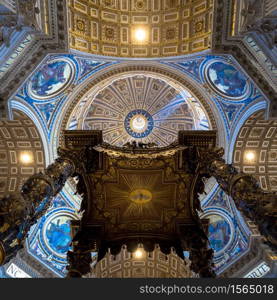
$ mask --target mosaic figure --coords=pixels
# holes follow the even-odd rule
[[[63,255],[67,253],[67,252],[70,248],[71,240],[70,231],[70,227],[69,218],[64,216],[60,216],[50,221],[52,222],[50,222],[47,226],[46,231],[46,235],[47,241],[50,247],[56,252]]]
[[[180,64],[185,71],[190,73],[197,77],[198,79],[199,77],[199,67],[202,61],[203,60],[191,60],[193,61],[184,62],[180,63]]]
[[[229,223],[222,217],[214,214],[215,215],[210,215],[206,217],[209,218],[210,222],[209,227],[209,239],[211,246],[214,250],[215,252],[219,252],[221,250],[227,245],[230,238],[231,230]]]
[[[31,93],[39,97],[45,97],[50,96],[61,90],[70,80],[72,71],[69,63],[65,61],[61,60],[62,61],[55,61],[51,63],[44,65],[32,78],[30,83]]]
[[[81,63],[81,70],[82,68],[81,75],[83,75],[89,73],[91,71],[99,65],[100,65],[100,62],[88,60],[82,60]]]
[[[241,73],[232,66],[223,62],[213,62],[208,68],[208,78],[210,82],[215,88],[217,90],[227,96],[234,97],[242,97],[246,93],[247,85],[247,81],[243,74]]]

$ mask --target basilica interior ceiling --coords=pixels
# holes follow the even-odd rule
[[[212,16],[213,0],[101,0],[95,0],[91,1],[83,0],[71,0],[69,6],[69,27],[70,47],[74,49],[89,53],[120,57],[158,57],[182,55],[196,52],[208,49],[210,46],[210,40],[212,24]],[[147,32],[144,41],[137,41],[135,35],[137,29],[143,29]]]
[[[47,141],[44,148],[46,158],[51,161],[56,155],[56,149],[61,143],[61,129],[102,129],[104,141],[119,146],[134,139],[155,143],[159,146],[167,145],[176,140],[178,129],[198,129],[202,130],[215,129],[219,131],[218,144],[226,149],[226,159],[231,161],[232,145],[237,147],[236,132],[242,126],[252,110],[265,108],[266,100],[249,77],[231,56],[197,55],[187,58],[159,61],[152,65],[142,64],[131,67],[123,61],[98,58],[92,59],[85,55],[69,54],[65,55],[49,55],[33,73],[10,101],[11,110],[17,109],[32,117],[43,140]],[[63,277],[66,272],[66,255],[71,243],[69,220],[79,218],[78,210],[80,205],[80,199],[75,193],[72,180],[55,199],[47,213],[31,230],[26,245],[28,253],[59,277]],[[210,219],[209,233],[210,243],[215,252],[216,271],[220,274],[236,259],[248,251],[251,232],[230,198],[221,191],[216,183],[211,181],[206,189],[207,195],[202,196],[203,216]]]
[[[61,131],[65,130],[84,129],[102,130],[104,142],[119,146],[134,140],[153,143],[160,147],[176,141],[178,130],[217,130],[218,135],[217,144],[225,149],[225,160],[244,172],[255,175],[264,190],[277,191],[276,120],[264,120],[270,101],[260,89],[244,66],[233,55],[211,52],[212,29],[214,1],[208,0],[70,0],[67,7],[69,52],[60,47],[48,47],[49,52],[34,69],[28,65],[21,77],[27,76],[13,95],[7,98],[9,120],[1,121],[0,134],[0,194],[16,191],[27,177],[42,170],[57,157],[57,147],[63,143]],[[253,235],[258,236],[255,226],[243,218],[236,208],[232,199],[221,190],[214,179],[206,183],[205,194],[201,194],[202,216],[210,220],[208,231],[210,244],[215,252],[214,260],[217,274],[221,276],[225,271],[250,252]],[[66,273],[66,252],[71,249],[70,221],[79,219],[80,197],[75,194],[75,180],[71,180],[53,201],[47,213],[32,227],[25,245],[27,254],[54,277],[64,277]],[[98,266],[96,272],[100,278],[118,273],[127,274],[134,272],[139,276],[143,276],[143,266],[136,262],[134,266],[124,251],[113,261],[108,254]],[[155,276],[170,272],[173,277],[183,276],[186,270],[176,267],[176,257],[170,257],[170,266],[156,249],[154,254],[162,268]],[[136,29],[144,29],[146,34],[144,42],[134,41],[134,34]],[[26,165],[19,163],[22,152],[29,152],[33,160]],[[5,72],[10,72],[15,59],[11,64],[0,68],[0,77],[6,85]],[[43,277],[43,273],[24,267],[29,277]],[[35,36],[24,35],[26,42],[16,45],[24,48]],[[50,9],[44,17],[50,19],[53,9],[52,2],[48,0]],[[247,158],[247,152],[255,153],[254,161]],[[143,263],[150,265],[149,272],[153,271],[151,258]],[[8,266],[0,270],[0,277],[5,276]],[[49,21],[43,29],[50,34]],[[58,0],[58,11],[62,14],[63,8]],[[59,19],[59,26],[63,27],[64,16]],[[58,37],[63,40],[64,36],[60,33]],[[47,8],[40,0],[41,7]],[[34,56],[36,61],[42,56]]]

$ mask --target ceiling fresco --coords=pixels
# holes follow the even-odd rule
[[[205,56],[197,56],[192,60],[161,61],[162,63],[177,69],[189,76],[199,83],[216,106],[224,124],[224,129],[226,134],[227,148],[229,153],[228,147],[232,144],[233,134],[241,124],[239,124],[241,118],[247,111],[255,112],[252,108],[258,103],[266,107],[267,101],[251,80],[241,69],[231,56],[223,56],[207,55]]]
[[[214,261],[217,272],[221,272],[235,259],[243,255],[243,254],[248,248],[249,239],[251,232],[244,222],[239,211],[236,208],[232,200],[217,186],[208,197],[202,200],[203,215],[201,216],[210,219],[210,224],[208,230],[208,236],[210,241],[210,245],[214,250]]]
[[[222,251],[227,245],[231,239],[231,227],[229,223],[222,216],[214,214],[206,216],[210,221],[208,230],[209,234],[209,237],[211,246],[214,250],[216,252]]]
[[[67,251],[71,249],[70,220],[78,219],[79,215],[76,208],[69,205],[64,199],[65,197],[61,194],[54,199],[52,204],[45,216],[43,216],[37,224],[32,227],[26,245],[30,253],[44,265],[48,267],[60,277],[64,276],[66,269],[66,257]]]
[[[203,106],[189,90],[176,88],[173,83],[158,76],[160,75],[145,74],[125,74],[123,77],[101,86],[93,96],[81,99],[67,116],[67,129],[101,129],[104,133],[104,139],[108,142],[121,145],[132,139],[142,139],[148,142],[153,141],[159,145],[167,145],[175,140],[179,129],[209,129],[209,119]],[[45,150],[53,161],[60,128],[55,126],[60,123],[61,115],[71,98],[72,93],[109,68],[120,66],[125,61],[69,54],[49,55],[33,73],[10,101],[10,109],[19,108],[27,114],[31,111],[40,131],[50,146]],[[266,101],[257,88],[231,56],[197,55],[189,57],[155,61],[156,65],[173,70],[192,81],[205,93],[213,104],[213,114],[224,123],[223,131],[226,137],[226,152],[233,150],[228,148],[236,137],[234,133],[244,115],[254,109],[257,104],[265,105]],[[32,228],[27,243],[29,253],[58,276],[64,278],[66,271],[65,253],[70,246],[68,220],[77,218],[80,200],[72,190],[65,189],[56,198],[45,216]],[[209,231],[210,242],[215,251],[215,262],[218,274],[247,251],[251,232],[234,206],[233,201],[215,185],[202,201],[204,212],[211,220]],[[146,200],[151,196],[145,194]]]

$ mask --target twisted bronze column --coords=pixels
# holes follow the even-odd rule
[[[6,196],[0,202],[0,265],[7,263],[10,259],[16,255],[17,251],[21,248],[30,228],[46,211],[50,206],[52,198],[60,192],[64,185],[68,177],[73,175],[78,166],[79,157],[73,152],[61,149],[58,149],[59,156],[55,161],[55,162],[47,167],[44,174],[41,173],[31,176],[23,185],[20,193]]]
[[[238,209],[247,217],[256,223],[261,233],[264,237],[266,241],[265,242],[275,250],[277,249],[277,232],[276,228],[277,206],[277,193],[272,192],[272,193],[262,190],[254,177],[237,171],[231,164],[227,164],[223,158],[224,150],[215,148],[209,149],[197,148],[197,159],[200,171],[207,177],[213,176],[225,192],[232,197]]]

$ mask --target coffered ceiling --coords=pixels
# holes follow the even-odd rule
[[[74,49],[91,53],[105,55],[121,57],[158,57],[182,55],[201,51],[209,48],[212,22],[212,16],[213,0],[71,0],[69,6],[69,29],[70,47]],[[145,31],[145,39],[142,41],[136,41],[135,34],[138,29]]]

